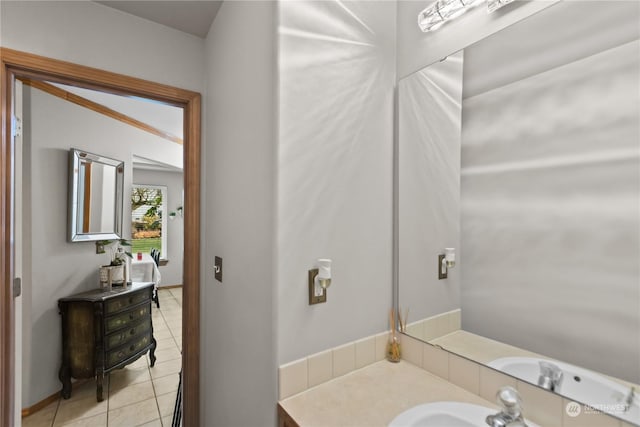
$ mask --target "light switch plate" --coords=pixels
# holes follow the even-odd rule
[[[315,295],[315,277],[319,274],[319,269],[314,269],[308,270],[308,276],[309,298],[309,305],[312,305],[320,303],[326,303],[326,294],[327,290],[325,289],[322,290],[322,295],[318,296]]]
[[[439,255],[438,256],[438,278],[439,280],[443,279],[447,279],[448,275],[448,271],[447,270],[443,270],[443,262],[445,258],[445,254],[441,254]]]
[[[215,256],[214,267],[215,275],[215,279],[219,281],[220,282],[222,282],[222,258],[217,256]]]

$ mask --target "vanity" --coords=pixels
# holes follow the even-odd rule
[[[425,403],[446,401],[460,402],[487,407],[499,413],[498,406],[451,383],[403,360],[398,363],[391,363],[386,360],[374,363],[366,367],[283,400],[278,403],[279,427],[356,425],[361,426],[388,426],[395,417],[411,408]],[[484,425],[484,419],[480,419],[477,424]]]
[[[62,361],[59,376],[63,386],[61,394],[66,399],[70,398],[72,389],[71,378],[80,379],[96,377],[96,395],[98,403],[103,400],[103,382],[105,374],[130,364],[149,352],[151,367],[155,364],[156,341],[154,337],[151,313],[151,304],[154,282],[134,283],[130,285],[111,289],[95,289],[60,299],[58,303],[60,313],[62,317],[62,342],[63,346]]]

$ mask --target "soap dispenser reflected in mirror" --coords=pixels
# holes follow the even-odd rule
[[[317,262],[318,268],[315,268],[308,271],[309,301],[309,305],[317,304],[326,302],[326,297],[327,289],[331,283],[331,259],[318,259]]]
[[[455,248],[445,248],[444,254],[439,254],[438,259],[438,279],[446,279],[448,276],[448,270],[455,266]]]

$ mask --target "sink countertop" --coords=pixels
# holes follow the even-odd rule
[[[550,357],[529,351],[481,336],[463,330],[459,330],[454,332],[432,340],[429,343],[440,346],[450,352],[461,355],[484,365],[487,365],[494,360],[505,357],[526,357],[537,358],[547,360],[554,362],[570,363],[556,360]],[[610,380],[618,383],[628,388],[633,387],[640,390],[640,385],[629,382],[625,380],[594,371],[593,372]],[[586,369],[576,365],[577,368]]]
[[[346,426],[357,427],[386,426],[400,413],[416,405],[436,401],[460,401],[495,408],[498,413],[497,406],[457,386],[407,362],[393,363],[383,360],[278,402],[280,406],[300,427],[313,426]]]

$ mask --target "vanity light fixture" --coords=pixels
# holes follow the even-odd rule
[[[491,13],[510,3],[514,1],[515,0],[487,0],[487,5],[488,13]]]
[[[439,254],[438,259],[438,279],[446,279],[448,276],[448,270],[455,266],[455,248],[445,248],[444,254]]]
[[[326,302],[326,291],[331,283],[331,265],[332,261],[329,259],[318,259],[317,262],[318,268],[315,268],[308,271],[309,301],[309,305],[317,304]]]
[[[418,16],[418,25],[423,32],[433,31],[438,28],[447,21],[451,20],[461,15],[481,2],[483,0],[438,0],[420,12]]]

